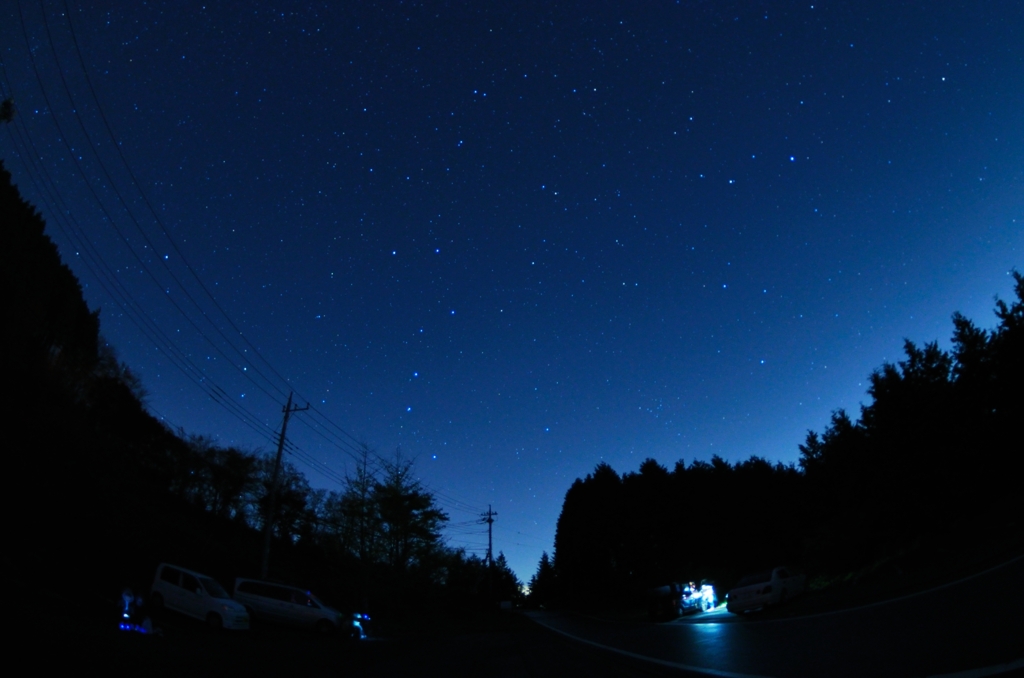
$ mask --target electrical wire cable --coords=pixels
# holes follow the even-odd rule
[[[72,237],[73,226],[57,223],[67,239],[81,251],[93,250],[93,265],[82,259],[101,286],[125,314],[171,363],[211,398],[263,438],[272,443],[276,432],[231,399],[223,389],[181,351],[148,316],[105,263],[100,267],[101,258],[84,235]],[[50,117],[58,131],[60,139],[101,212],[142,269],[175,308],[217,353],[271,400],[277,401],[270,388],[283,397],[286,390],[277,385],[252,362],[251,358],[226,335],[165,262],[160,261],[165,270],[185,296],[222,339],[266,384],[261,383],[229,357],[169,294],[120,228],[89,180],[51,103],[37,65],[19,1],[18,8],[19,19],[32,67]],[[63,0],[68,26],[77,57],[99,116],[127,173],[160,230],[189,273],[224,320],[274,376],[303,400],[307,401],[246,337],[211,293],[161,220],[128,162],[97,96],[77,38],[67,0]],[[97,151],[98,145],[87,130],[69,86],[55,46],[44,4],[39,0],[48,42],[74,116],[95,158],[119,203],[152,252],[159,251],[118,189],[116,182]],[[299,418],[309,429],[358,463],[365,461],[365,445],[312,405],[308,416],[314,421]],[[291,445],[289,452],[305,465],[340,484],[347,482],[345,478],[307,453]],[[426,488],[430,492],[444,499],[446,507],[456,511],[479,512],[478,508],[442,493]],[[71,214],[67,208],[53,209],[58,202],[63,203],[57,192],[49,196],[55,203],[49,206],[51,214]],[[51,189],[42,190],[30,171],[30,178],[41,196]],[[4,70],[8,91],[14,92]],[[378,464],[388,462],[375,454]],[[23,157],[30,158],[33,154],[22,152]],[[30,142],[31,138],[25,129],[25,138]]]

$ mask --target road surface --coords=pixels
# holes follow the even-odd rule
[[[1024,556],[966,579],[906,597],[847,610],[786,619],[757,619],[757,615],[737,617],[722,610],[663,624],[612,622],[579,615],[540,612],[530,613],[533,620],[558,633],[623,656],[646,659],[662,667],[672,667],[701,674],[724,676],[773,676],[779,678],[801,678],[807,676],[937,676],[963,673],[964,678],[998,674],[1011,670],[1024,673]]]

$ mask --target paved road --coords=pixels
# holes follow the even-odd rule
[[[739,619],[724,612],[662,624],[610,622],[577,615],[534,612],[530,617],[554,631],[630,656],[642,656],[666,666],[674,666],[712,675],[775,676],[779,678],[814,676],[931,676],[970,671],[969,676],[994,675],[981,669],[1012,668],[1024,672],[1024,558],[1020,558],[968,579],[908,597],[849,610],[788,619],[760,620],[756,617]]]

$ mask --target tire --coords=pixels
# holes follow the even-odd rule
[[[315,629],[318,635],[326,637],[333,635],[336,630],[334,624],[326,620],[321,620],[316,623]]]
[[[223,628],[223,619],[219,614],[211,612],[207,617],[207,624],[213,629],[219,630]]]

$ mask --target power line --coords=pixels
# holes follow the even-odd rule
[[[37,182],[31,169],[34,157],[41,158],[25,129],[25,142],[33,147],[34,153],[22,152],[30,178],[40,195],[50,195],[50,213],[61,216],[56,223],[67,239],[83,253],[83,261],[101,287],[144,336],[181,372],[212,399],[265,440],[271,441],[275,431],[228,396],[225,390],[177,346],[146,313],[92,244],[66,205],[57,209],[53,207],[64,202],[53,180]],[[20,2],[18,15],[31,66],[51,120],[86,187],[102,213],[142,270],[164,294],[168,301],[214,351],[271,400],[277,400],[268,388],[282,395],[284,390],[250,360],[250,356],[227,336],[164,260],[157,259],[171,280],[229,348],[253,368],[251,373],[235,363],[171,296],[119,226],[90,181],[50,100],[35,58]],[[63,0],[68,27],[76,56],[99,117],[133,185],[165,238],[203,293],[256,358],[281,382],[290,387],[290,383],[266,358],[233,321],[202,280],[164,224],[127,160],[96,93],[78,41],[67,0]],[[48,43],[73,115],[117,201],[148,247],[155,254],[158,250],[129,205],[98,150],[99,146],[88,131],[68,82],[53,38],[44,3],[39,2]],[[317,408],[310,408],[310,421],[299,418],[315,434],[358,462],[365,446]],[[325,477],[342,484],[347,480],[307,453],[290,446],[288,453]],[[450,503],[437,501],[452,510],[471,512],[480,510],[453,497],[436,492]],[[13,91],[5,67],[4,74],[9,90]],[[40,166],[38,175],[48,177],[46,170]]]
[[[24,17],[19,3],[19,17],[24,38],[29,51],[29,55],[33,71],[40,86],[40,90],[46,103],[48,111],[59,133],[62,142],[74,161],[76,166],[86,185],[100,209],[118,234],[122,241],[142,268],[156,285],[162,288],[152,271],[138,254],[122,231],[117,226],[116,222],[113,217],[104,206],[102,201],[89,181],[77,157],[68,142],[68,137],[59,121],[56,119],[55,109],[50,101],[34,58],[31,48],[30,42],[24,21]],[[89,142],[90,147],[94,148],[93,152],[105,175],[123,208],[146,242],[155,253],[156,247],[145,233],[138,221],[134,216],[120,192],[117,190],[116,185],[113,179],[102,160],[95,151],[95,145],[74,105],[74,98],[68,86],[56,52],[56,49],[52,39],[52,35],[49,30],[49,25],[45,17],[45,6],[43,9],[44,15],[43,19],[47,30],[47,35],[54,58],[61,76],[61,80],[67,95],[72,104],[74,114],[84,135]],[[214,328],[225,342],[234,349],[240,355],[245,359],[244,353],[239,350],[216,326],[209,318],[198,303],[188,292],[184,287],[181,282],[165,264],[164,267],[178,286],[183,291],[185,295],[208,321],[210,321]],[[234,363],[209,337],[173,299],[168,299],[176,309],[192,326],[200,336],[204,338],[211,347],[222,357],[229,363]],[[113,293],[110,287],[102,284],[101,276],[96,277],[101,280],[101,285],[107,292],[122,308],[126,313],[130,320],[135,320],[134,315],[129,311],[130,305],[125,298],[118,299],[119,295]],[[245,370],[240,370],[245,377],[273,401],[276,398],[270,393],[259,383],[254,380],[251,375],[247,374]],[[159,223],[159,219],[156,215],[155,212],[136,181],[136,186]],[[144,334],[150,341],[154,341],[151,333],[144,330],[138,322],[135,323]],[[170,237],[166,230],[161,223],[161,227],[165,234],[172,243],[176,251],[180,253],[180,250]],[[192,367],[196,369],[204,378],[208,378],[202,370],[189,361]],[[119,145],[116,140],[111,131],[111,136],[115,146],[120,154],[120,150]],[[110,131],[109,126],[104,115],[102,113],[102,108],[99,108],[97,98],[96,102],[105,123]],[[208,391],[209,395],[219,402],[225,402],[217,398],[215,394]],[[208,289],[203,286],[204,291],[210,296],[212,301],[216,302],[212,297]],[[260,373],[260,375],[266,382],[272,386],[272,382]],[[122,154],[121,155],[122,161],[124,161],[129,172],[131,172],[130,168],[127,163]],[[116,281],[116,277],[108,270],[108,275]],[[89,244],[88,238],[82,237],[82,242]],[[191,273],[195,276],[195,271],[186,263]],[[165,352],[165,355],[174,362],[173,358]],[[96,252],[95,254],[98,259],[103,260]],[[160,342],[155,341],[159,350]],[[146,318],[145,314],[141,313],[141,318]],[[223,310],[218,304],[218,308],[224,314]],[[157,329],[154,324],[150,329]],[[76,38],[76,51],[78,48]],[[92,89],[94,97],[96,92]],[[169,340],[167,344],[173,345]],[[338,443],[327,439],[337,445]],[[81,58],[81,54],[78,50],[79,57]],[[133,298],[128,294],[128,299]],[[239,369],[237,365],[233,365],[237,369]],[[274,372],[280,377],[281,374]],[[84,70],[84,59],[82,62]],[[132,173],[133,181],[135,175]],[[197,281],[201,283],[196,275]],[[259,372],[257,368],[253,371]],[[264,358],[260,355],[261,358],[266,362]],[[223,389],[219,389],[223,394]],[[85,249],[80,246],[79,249]],[[88,76],[86,72],[87,81]]]
[[[208,394],[214,401],[226,407],[251,428],[257,419],[229,399],[220,387],[214,382],[179,349],[145,313],[92,245],[81,226],[71,215],[66,206],[57,210],[50,204],[50,211],[57,227],[82,254],[82,261],[114,302],[121,308],[125,315],[153,344],[163,354],[189,379]],[[22,151],[21,155],[30,163],[26,165],[29,178],[46,202],[47,197],[57,203],[64,203],[53,181],[41,166],[36,171],[48,181],[38,181],[32,170],[32,154]],[[16,146],[27,145],[35,149],[30,137],[26,133],[20,143],[14,136],[14,132],[10,132],[12,140]],[[256,432],[266,437],[265,433],[256,426]]]
[[[75,32],[70,10],[66,0],[63,1],[69,30],[78,60],[87,85],[98,113],[118,155],[138,193],[151,214],[155,222],[188,271],[204,293],[225,320],[243,341],[273,374],[290,388],[291,384],[273,366],[249,340],[233,321],[198,275],[195,270],[162,221],[142,187],[126,158],[108,120],[94,88]],[[49,43],[65,90],[72,105],[74,114],[83,132],[92,147],[96,146],[92,141],[78,112],[65,78],[47,20],[45,6],[39,0]],[[190,295],[181,282],[164,262],[164,268],[189,300],[213,327],[224,341],[246,362],[251,362],[245,352],[240,350],[220,329],[210,318],[194,298]],[[123,207],[145,240],[155,252],[156,248],[132,213],[119,191],[117,191],[115,183],[95,149],[94,154]],[[310,426],[319,435],[332,444],[352,456],[351,452],[359,452],[358,448],[353,446],[345,440],[334,434],[332,438]],[[360,442],[335,423],[317,410],[313,410],[320,423],[332,428],[355,443]],[[284,391],[280,387],[274,386],[272,382],[257,366],[253,365],[254,371],[269,385],[283,395]],[[192,322],[196,330],[229,363],[233,362]],[[275,399],[245,370],[241,370],[244,376],[273,400]],[[28,44],[27,31],[24,30],[24,21],[22,16],[22,27],[26,35],[26,44]],[[135,255],[140,264],[146,267],[139,256]],[[297,389],[296,394],[308,401]],[[47,103],[52,115],[53,109],[47,99]],[[175,304],[181,314],[186,315],[182,309]]]
[[[188,378],[203,390],[216,402],[227,409],[258,434],[270,440],[266,431],[261,429],[258,419],[230,400],[219,386],[209,378],[152,322],[92,245],[66,205],[56,210],[51,203],[48,208],[55,219],[56,226],[82,254],[82,260],[94,277],[125,314],[154,345],[161,352]],[[25,160],[29,178],[44,201],[52,200],[56,203],[63,203],[58,188],[42,166],[33,171],[34,157],[40,157],[29,135],[16,126],[7,126],[13,143],[21,149],[20,154]],[[25,138],[16,137],[12,127]],[[37,180],[37,173],[48,181]],[[33,152],[27,152],[25,148],[31,148]]]
[[[252,351],[275,376],[291,388],[291,384],[263,355],[249,340],[233,321],[198,275],[163,223],[155,209],[143,190],[141,185],[126,158],[100,103],[83,57],[74,27],[67,0],[63,0],[69,31],[84,78],[105,128],[133,184],[162,232],[189,272],[226,321]],[[361,443],[316,408],[312,408],[312,413],[324,424],[334,429],[357,446],[357,448],[337,438],[333,443],[342,449],[348,448],[358,453]],[[227,338],[222,336],[235,350],[241,357],[246,358]],[[308,403],[312,401],[295,389],[296,394]],[[257,370],[262,378],[267,378]],[[50,37],[51,48],[54,43]]]
[[[67,82],[50,30],[45,9],[41,1],[42,17],[48,41],[64,91],[72,107],[72,113],[109,185],[130,220],[146,244],[155,253],[159,250],[146,233],[141,224],[132,212],[100,155],[96,150],[97,146],[86,128]],[[146,273],[160,289],[162,286],[156,276],[142,258],[137,253],[105,207],[89,181],[68,141],[68,136],[60,124],[45,89],[34,56],[31,51],[29,38],[19,2],[19,15],[26,43],[30,48],[29,57],[51,116],[60,133],[62,139],[84,180],[109,221],[124,243]],[[273,401],[276,397],[225,354],[176,302],[170,295],[165,295],[171,303],[216,352]],[[209,317],[204,310],[165,261],[158,258],[159,262],[170,277],[185,296],[227,344],[245,360],[244,354],[232,343]],[[255,371],[273,388],[283,395],[283,391],[277,387],[256,369]],[[161,223],[157,216],[157,222],[176,250],[180,252]],[[139,192],[156,217],[155,212],[136,182]],[[119,145],[115,137],[111,136],[115,148],[120,152]],[[195,275],[193,271],[186,261],[186,267]],[[203,286],[204,291],[209,295],[209,291]]]
[[[125,156],[101,105],[86,66],[74,28],[67,0],[63,0],[69,30],[85,80],[104,126],[133,184],[162,232],[191,275],[225,320],[242,340],[274,375],[291,388],[291,384],[263,355],[248,339],[233,321],[198,275],[163,223],[154,207],[146,195]],[[357,445],[361,443],[313,407],[315,414],[321,422],[333,428]],[[225,337],[221,335],[244,360],[246,356]],[[296,390],[296,394],[308,402],[311,401]],[[335,442],[340,447],[352,447],[344,443]],[[55,47],[48,31],[51,47]],[[267,378],[256,368],[261,377]]]
[[[523,538],[535,540],[542,543],[547,544],[552,543],[553,539],[546,539],[525,533],[517,530],[513,530],[499,526],[497,526],[496,529],[500,529],[504,532],[509,533],[513,533]]]

